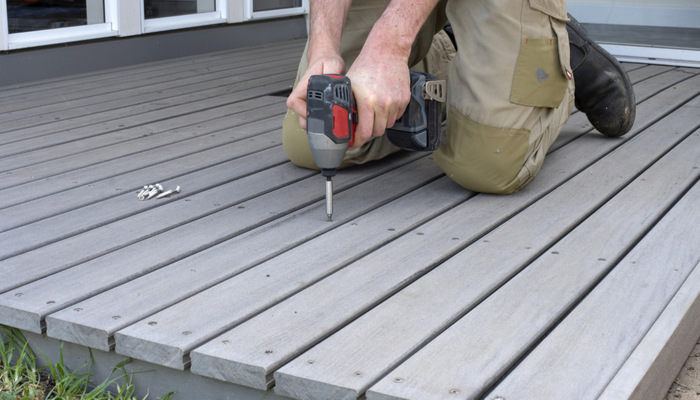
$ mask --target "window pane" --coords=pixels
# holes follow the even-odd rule
[[[66,27],[100,23],[104,23],[104,4],[102,0],[7,0],[8,22],[9,34]]]
[[[694,0],[618,0],[613,2],[597,0],[568,0],[567,6],[572,15],[582,22],[596,40],[603,43],[684,49],[700,49],[700,1]]]
[[[148,19],[168,17],[209,12],[215,11],[215,0],[144,0],[145,14],[145,18]]]
[[[290,8],[301,7],[301,0],[253,0],[253,12],[264,11],[281,9]]]

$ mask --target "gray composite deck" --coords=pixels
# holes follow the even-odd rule
[[[700,78],[700,69],[625,64],[634,82],[638,104],[636,125],[624,138],[611,139],[594,132],[582,113],[573,113],[537,178],[521,192],[510,196],[479,195],[461,189],[441,173],[429,154],[406,153],[337,174],[334,221],[325,221],[323,177],[288,163],[280,141],[285,92],[292,82],[303,41],[295,41],[0,88],[0,324],[22,329],[38,346],[63,342],[68,355],[90,348],[104,360],[133,359],[136,366],[154,371],[150,396],[161,395],[154,379],[172,383],[176,398],[193,398],[186,387],[196,387],[197,398],[265,398],[334,399],[534,398],[580,399],[661,398],[700,335]],[[140,201],[135,197],[141,186],[156,183],[183,190],[167,199]]]

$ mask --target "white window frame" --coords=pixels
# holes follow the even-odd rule
[[[9,29],[8,20],[7,5],[6,0],[0,0],[0,50],[8,50],[8,35]]]
[[[254,0],[244,0],[244,18],[246,21],[253,20],[265,19],[299,15],[307,14],[309,9],[308,0],[302,0],[300,7],[285,8],[276,10],[270,10],[254,12],[253,9],[253,4]]]
[[[692,67],[696,68],[700,67],[700,51],[693,50],[651,47],[624,45],[601,44],[601,46],[614,56],[620,61],[640,63],[678,66],[687,67]]]
[[[211,12],[200,13],[169,17],[145,19],[145,5],[143,0],[140,0],[140,8],[142,24],[142,33],[147,33],[171,30],[194,27],[226,23],[228,16],[228,4],[226,0],[215,0],[215,11]]]
[[[0,45],[3,50],[12,50],[38,46],[57,44],[116,36],[120,33],[118,31],[119,21],[117,7],[117,0],[104,0],[104,6],[105,22],[91,25],[58,28],[10,34],[6,0],[0,0],[0,7],[2,7],[2,17],[0,20]]]

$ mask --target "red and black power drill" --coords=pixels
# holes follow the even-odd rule
[[[349,78],[341,75],[314,75],[309,78],[307,93],[307,131],[309,144],[314,160],[326,178],[326,207],[328,220],[331,221],[333,212],[333,195],[332,178],[341,164],[348,148],[353,143],[357,121],[357,109]],[[404,149],[416,151],[433,151],[439,147],[440,137],[442,104],[446,99],[445,81],[425,73],[411,71],[411,99],[404,113],[396,122],[394,126],[386,131],[389,140],[395,145]]]

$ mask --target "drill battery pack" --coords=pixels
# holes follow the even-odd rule
[[[439,148],[442,119],[442,105],[446,99],[446,89],[444,80],[439,80],[433,75],[421,72],[411,71],[411,99],[405,111],[392,127],[387,129],[386,133],[390,141],[399,148],[416,151],[433,151]]]

